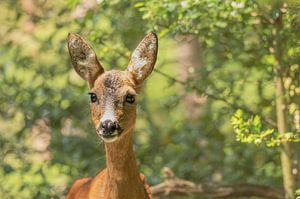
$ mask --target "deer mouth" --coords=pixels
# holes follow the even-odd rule
[[[118,138],[120,136],[114,136],[112,137],[108,137],[110,138],[105,137],[101,137],[102,140],[106,143],[110,143],[115,142]]]
[[[122,132],[121,130],[115,130],[112,132],[99,131],[97,129],[97,133],[100,137],[105,143],[111,143],[117,140],[120,136]]]
[[[114,132],[113,133],[113,134],[108,135],[104,134],[100,135],[101,139],[105,142],[107,143],[111,143],[117,140],[119,136],[118,132],[116,131]]]

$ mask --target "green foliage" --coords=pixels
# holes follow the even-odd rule
[[[236,140],[241,142],[248,143],[254,143],[258,145],[261,144],[265,144],[269,147],[279,146],[282,142],[287,142],[285,141],[294,142],[299,142],[300,140],[294,133],[290,132],[284,133],[285,134],[280,134],[273,129],[267,129],[263,130],[261,118],[259,116],[255,116],[249,119],[245,119],[244,112],[243,114],[242,110],[237,110],[235,114],[231,117],[231,122],[233,126],[233,128],[236,134]]]
[[[296,198],[297,199],[300,197],[300,189],[297,189],[295,194]]]
[[[277,145],[282,139],[286,141],[293,140],[298,140],[294,123],[291,127],[290,132],[280,136],[273,131],[275,118],[273,113],[274,91],[272,87],[276,62],[276,51],[280,51],[282,66],[281,74],[283,79],[286,91],[285,99],[289,110],[289,117],[291,121],[294,114],[299,107],[299,84],[298,80],[299,74],[298,65],[300,57],[297,51],[299,44],[294,41],[299,39],[298,29],[299,19],[297,12],[299,6],[296,1],[259,1],[245,0],[237,1],[233,0],[225,1],[216,0],[210,1],[171,1],[148,1],[134,5],[144,14],[143,18],[148,19],[163,36],[167,33],[172,35],[185,34],[197,35],[203,48],[203,55],[202,59],[205,66],[200,68],[192,77],[201,76],[201,87],[197,78],[191,79],[192,83],[189,82],[199,94],[207,93],[217,100],[221,100],[234,109],[241,109],[251,115],[258,115],[254,120],[261,119],[268,130],[263,133],[275,135],[273,142],[266,145]],[[282,16],[282,28],[276,37],[276,21],[281,12]],[[268,139],[258,139],[258,129],[254,129],[255,133],[247,138],[259,142]],[[250,128],[262,128],[259,126],[247,125],[249,133],[254,130]],[[241,138],[239,133],[239,139],[245,141],[247,137]],[[279,47],[274,44],[282,42]],[[245,128],[239,131],[245,132]],[[160,16],[154,13],[161,13]],[[250,91],[254,95],[249,95]]]
[[[124,68],[128,61],[131,51],[147,31],[156,30],[159,36],[159,53],[156,68],[139,98],[138,118],[136,128],[136,155],[149,184],[161,182],[160,170],[165,166],[170,167],[178,176],[196,181],[231,183],[240,182],[263,183],[280,186],[282,176],[277,147],[267,148],[263,145],[276,146],[283,140],[294,140],[297,130],[292,121],[295,113],[299,108],[299,81],[300,67],[299,40],[299,7],[296,1],[286,1],[286,6],[280,7],[284,1],[221,0],[177,1],[173,0],[129,1],[125,0],[97,1],[92,6],[86,1],[73,0],[61,1],[6,0],[0,2],[1,39],[0,44],[0,153],[0,198],[61,198],[74,179],[94,175],[104,166],[103,148],[93,129],[89,115],[87,87],[70,66],[66,44],[67,32],[79,32],[91,43],[105,69]],[[287,103],[289,128],[290,133],[279,135],[274,125],[276,118],[273,80],[275,73],[273,69],[275,62],[274,27],[279,11],[285,13],[283,19],[284,25],[278,37],[282,43],[281,47],[283,68],[282,72],[285,92],[284,97]],[[201,51],[198,56],[201,60],[201,65],[190,71],[186,80],[177,82],[181,75],[176,64],[178,54],[175,50],[178,38],[191,35],[201,44]],[[206,94],[209,98],[204,104],[195,106],[194,109],[201,109],[201,114],[192,120],[187,114],[184,95],[193,93],[198,97]],[[35,148],[34,132],[46,136],[44,144],[47,148],[43,150]],[[235,140],[258,144],[245,146]]]

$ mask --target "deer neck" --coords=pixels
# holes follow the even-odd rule
[[[132,130],[130,132],[126,132],[121,139],[114,142],[105,144],[106,154],[107,177],[106,190],[109,190],[109,194],[110,198],[125,198],[140,199],[147,198],[144,186],[142,181],[141,181],[133,149]]]

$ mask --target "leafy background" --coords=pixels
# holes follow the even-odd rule
[[[87,1],[73,0],[60,1],[56,0],[1,0],[0,5],[0,94],[0,194],[0,198],[61,198],[75,178],[95,175],[105,164],[103,145],[95,133],[89,115],[87,87],[71,67],[66,45],[67,32],[77,32],[84,36],[94,48],[102,64],[107,70],[113,68],[123,69],[127,65],[131,52],[146,33],[153,30],[157,32],[159,37],[159,51],[156,69],[145,85],[144,91],[139,97],[138,115],[135,136],[135,151],[141,169],[150,185],[161,182],[163,178],[161,171],[163,167],[169,167],[180,177],[194,181],[226,184],[244,182],[264,184],[282,187],[282,175],[280,159],[280,145],[282,137],[292,141],[298,141],[299,124],[293,119],[299,109],[300,100],[299,49],[299,3],[295,1],[209,0],[187,1],[165,0],[138,1],[120,0],[91,0]],[[276,48],[275,41],[280,43],[282,66],[287,112],[288,134],[278,138],[276,122],[274,77],[277,75],[274,69]],[[299,143],[292,143],[294,167],[299,174]],[[185,51],[184,44],[198,46],[193,58],[181,56]],[[274,25],[280,13],[284,15],[281,28]]]

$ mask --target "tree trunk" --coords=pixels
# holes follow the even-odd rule
[[[198,40],[198,37],[191,35],[186,35],[177,37],[178,41],[176,47],[176,58],[177,66],[176,66],[178,73],[178,79],[182,81],[186,81],[195,75],[201,66],[201,47]],[[206,103],[206,97],[202,97],[198,95],[195,91],[191,92],[186,92],[185,90],[181,92],[184,94],[182,102],[185,109],[185,116],[191,121],[196,121],[201,113],[201,105]]]
[[[283,183],[285,191],[285,198],[288,199],[292,199],[294,198],[295,186],[294,177],[292,173],[292,165],[291,148],[291,144],[287,142],[283,142],[282,144],[281,153],[280,158],[281,156],[281,162],[283,177]],[[287,132],[286,121],[286,107],[284,98],[283,85],[282,79],[279,77],[275,77],[276,91],[276,108],[277,122],[277,126],[279,133],[283,134],[283,133]]]
[[[287,111],[287,106],[285,98],[285,91],[283,81],[283,77],[282,52],[282,44],[281,46],[282,39],[280,34],[283,28],[283,24],[282,17],[283,13],[278,9],[279,15],[275,22],[274,42],[273,41],[274,47],[274,56],[275,60],[274,69],[275,75],[274,79],[275,87],[276,112],[277,120],[277,128],[279,133],[282,134],[286,133],[288,129],[287,124],[287,116],[286,109]],[[292,171],[293,167],[292,154],[292,148],[289,142],[284,141],[282,144],[280,158],[281,156],[281,163],[283,178],[283,184],[285,192],[285,199],[295,199],[295,180]]]

